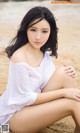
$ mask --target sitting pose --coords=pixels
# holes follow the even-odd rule
[[[57,57],[57,28],[56,24],[55,19],[52,13],[48,8],[44,7],[36,6],[28,11],[26,15],[24,17],[21,23],[18,31],[16,36],[11,43],[11,45],[6,48],[5,51],[10,59],[9,70],[8,82],[6,90],[0,98],[0,124],[4,124],[9,123],[10,130],[14,133],[35,133],[48,126],[54,123],[63,118],[71,115],[75,121],[76,127],[74,132],[76,133],[80,133],[80,91],[77,85],[75,78],[75,71],[73,67],[67,65],[63,65],[58,68],[55,67],[51,56],[53,56]]]

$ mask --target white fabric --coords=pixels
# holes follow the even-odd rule
[[[9,71],[8,82],[6,90],[0,98],[0,124],[4,124],[5,123],[11,118],[14,113],[20,110],[25,106],[28,106],[32,104],[36,101],[38,93],[41,93],[41,91],[47,83],[51,76],[55,70],[55,68],[52,61],[51,57],[49,56],[47,52],[46,52],[42,61],[39,67],[32,67],[28,65],[28,64],[24,62],[14,63],[10,61]]]

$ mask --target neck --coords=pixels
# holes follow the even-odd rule
[[[26,44],[26,47],[29,53],[35,56],[37,56],[41,54],[42,52],[41,53],[40,49],[34,48],[29,44]]]

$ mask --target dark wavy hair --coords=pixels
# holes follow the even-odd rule
[[[57,59],[57,51],[58,47],[57,42],[57,34],[58,28],[57,28],[55,19],[52,13],[48,8],[39,6],[37,6],[33,8],[28,11],[24,17],[21,23],[16,36],[15,39],[14,37],[10,44],[6,49],[5,47],[5,52],[6,52],[8,57],[10,58],[15,51],[24,45],[28,42],[27,34],[26,33],[28,29],[28,28],[37,23],[43,19],[47,20],[48,24],[49,23],[51,30],[50,35],[48,41],[43,45],[45,46],[42,46],[40,50],[44,53],[49,50],[50,51],[50,55],[53,56],[55,56]],[[33,21],[35,20],[38,19],[38,21],[34,23]]]

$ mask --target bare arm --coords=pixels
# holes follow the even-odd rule
[[[74,88],[70,88],[64,89],[66,88],[62,89],[52,91],[46,92],[45,92],[38,94],[36,101],[31,105],[33,105],[40,104],[48,102],[61,98],[66,98],[75,100],[79,102],[80,102],[80,89]]]
[[[52,101],[56,99],[61,98],[64,96],[64,89],[59,89],[61,90],[57,90],[46,92],[45,92],[38,94],[36,101],[35,101],[32,105],[40,104]]]

